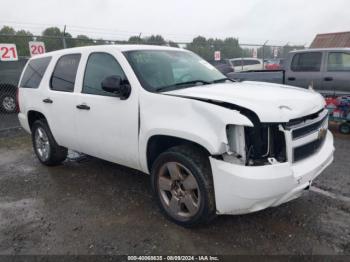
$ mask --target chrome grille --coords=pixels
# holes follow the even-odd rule
[[[295,129],[292,132],[292,138],[295,139],[302,137],[313,132],[315,132],[319,130],[323,125],[324,123],[328,118],[328,114],[326,114],[322,119],[311,124]]]
[[[325,139],[327,128],[328,130],[328,112],[326,109],[321,111],[316,114],[312,114],[310,118],[306,116],[303,121],[299,121],[298,123],[293,125],[293,120],[285,125],[286,138],[288,142],[288,158],[290,162],[295,162],[300,161],[315,154],[322,146]]]

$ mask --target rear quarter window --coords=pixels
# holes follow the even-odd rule
[[[51,60],[51,57],[46,57],[42,58],[37,58],[29,61],[22,78],[20,85],[20,87],[25,88],[38,88],[44,75],[47,68]]]

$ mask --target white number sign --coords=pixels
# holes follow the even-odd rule
[[[17,51],[16,46],[15,44],[0,44],[0,61],[17,61],[18,59]]]
[[[35,56],[36,55],[45,53],[45,46],[44,42],[31,41],[30,43],[29,41],[29,47],[31,56]]]
[[[221,52],[219,51],[215,51],[214,54],[214,60],[216,61],[220,61],[221,59]]]

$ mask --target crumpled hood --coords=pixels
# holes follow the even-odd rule
[[[217,84],[199,86],[166,92],[169,95],[174,95],[191,98],[197,98],[205,100],[212,100],[218,102],[227,102],[250,110],[255,112],[259,118],[261,122],[288,122],[289,120],[305,116],[316,112],[322,109],[325,105],[324,98],[318,93],[314,91],[290,86],[261,82],[246,81],[246,82],[223,83]]]

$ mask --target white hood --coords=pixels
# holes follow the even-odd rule
[[[322,96],[317,92],[305,89],[290,86],[261,82],[256,82],[248,81],[246,82],[224,83],[209,85],[198,86],[167,92],[165,94],[176,95],[192,98],[208,99],[219,102],[227,102],[254,111],[258,116],[261,122],[284,122],[314,113],[320,110],[325,106],[325,102]]]

